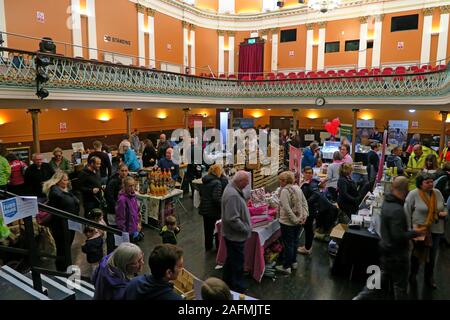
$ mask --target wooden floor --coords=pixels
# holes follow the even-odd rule
[[[299,268],[289,276],[278,275],[275,281],[269,278],[263,278],[260,284],[247,275],[246,279],[249,288],[248,295],[261,299],[292,300],[350,300],[362,289],[364,283],[330,275],[330,257],[327,252],[327,243],[314,241],[312,256],[307,257],[298,255]],[[184,251],[185,268],[201,279],[205,279],[211,276],[221,277],[221,270],[215,270],[215,252],[209,252],[205,253],[203,243],[203,225],[202,218],[193,207],[191,198],[186,195],[182,202],[189,212],[185,215],[180,208],[176,208],[180,213],[181,231],[178,237],[178,243]],[[450,282],[448,277],[450,269],[450,249],[442,245],[437,265],[436,280],[439,288],[435,290],[424,288],[422,284],[423,274],[422,270],[418,279],[418,290],[410,294],[411,299],[450,299]],[[91,273],[90,265],[86,263],[85,256],[79,248],[83,241],[83,236],[78,234],[73,246],[73,262],[80,266],[83,275],[87,276]],[[145,239],[140,245],[145,253],[145,262],[154,246],[162,242],[156,229],[146,227],[145,232]],[[149,272],[147,264],[144,271]]]

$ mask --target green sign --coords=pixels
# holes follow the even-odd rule
[[[343,137],[346,137],[350,144],[352,141],[352,125],[346,124],[341,124],[340,127],[339,135],[341,139],[341,142]]]

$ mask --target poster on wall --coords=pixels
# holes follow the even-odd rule
[[[399,146],[403,148],[406,146],[407,140],[407,136],[409,121],[407,120],[389,120],[388,142],[389,145],[395,145]]]
[[[291,145],[289,149],[289,170],[294,173],[295,177],[295,182],[298,184],[300,180],[301,176],[301,150],[298,148],[294,147]]]
[[[341,124],[340,126],[339,135],[341,142],[345,142],[346,139],[351,146],[352,138],[352,127],[354,127],[350,124]]]

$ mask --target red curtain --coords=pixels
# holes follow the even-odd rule
[[[239,80],[245,75],[250,75],[251,79],[255,79],[259,75],[263,74],[263,63],[264,43],[257,43],[253,44],[241,44],[239,50]]]

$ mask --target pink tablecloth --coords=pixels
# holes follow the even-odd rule
[[[253,230],[251,237],[246,241],[245,248],[245,255],[244,270],[251,273],[252,277],[257,281],[260,282],[264,273],[265,267],[264,252],[265,248],[269,246],[281,236],[281,232],[279,228],[271,228],[275,230],[271,234],[265,241],[261,241],[259,232]],[[219,249],[216,258],[216,263],[219,265],[224,265],[227,257],[226,245],[221,234],[221,220],[216,225],[216,230],[219,235]],[[275,226],[271,224],[279,224],[278,219],[270,223],[272,227]]]

